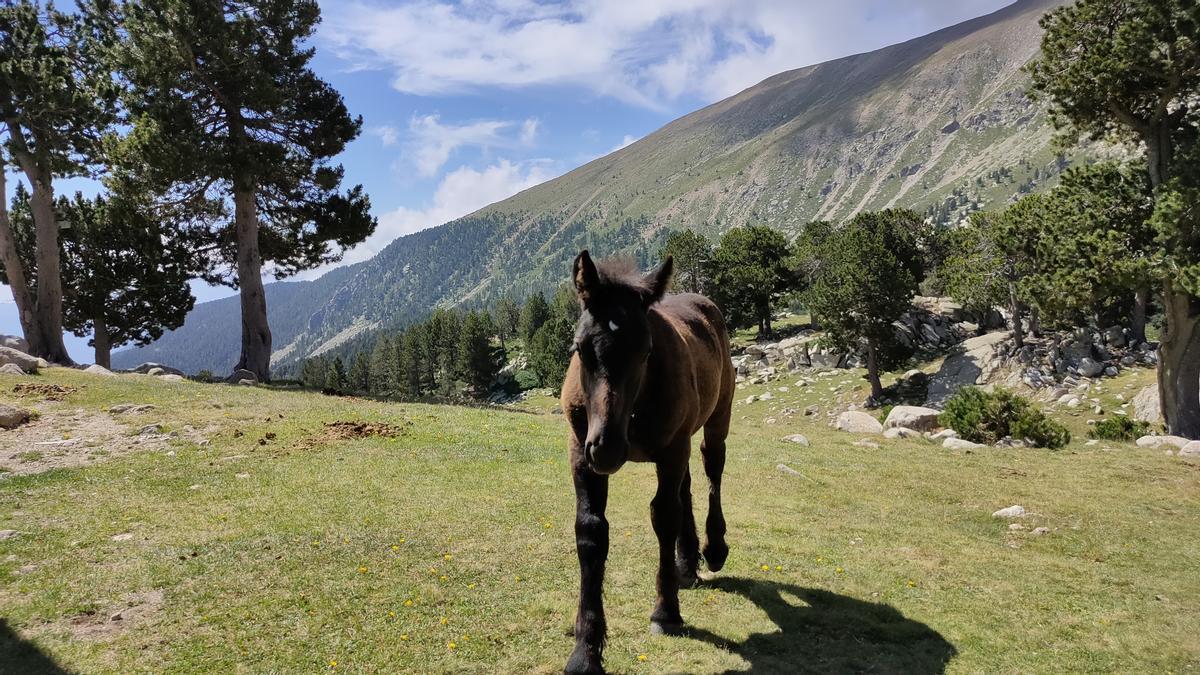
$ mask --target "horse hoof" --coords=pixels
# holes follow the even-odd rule
[[[684,629],[684,624],[681,622],[665,622],[652,620],[650,630],[653,635],[677,636],[682,634]]]
[[[592,657],[585,652],[577,651],[572,653],[570,658],[564,669],[565,675],[604,675],[605,672],[599,660]]]
[[[679,572],[679,587],[682,589],[690,589],[696,586],[699,580],[698,576],[694,573]]]
[[[702,555],[705,561],[706,567],[712,572],[718,572],[723,568],[729,553],[729,547],[723,542],[717,543],[710,543],[705,546]]]

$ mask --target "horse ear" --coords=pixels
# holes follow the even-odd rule
[[[578,298],[586,303],[599,284],[598,272],[587,250],[583,250],[574,261],[574,271],[573,276]]]
[[[666,260],[660,265],[658,269],[651,272],[646,275],[645,280],[648,291],[645,301],[646,306],[648,307],[660,301],[666,293],[669,288],[672,279],[673,269],[673,256],[668,256]]]

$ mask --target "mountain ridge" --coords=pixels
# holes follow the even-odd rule
[[[973,210],[1000,205],[1022,193],[1045,188],[1067,164],[1051,146],[1052,133],[1043,109],[1025,97],[1022,66],[1036,55],[1040,40],[1037,18],[1063,0],[1022,0],[997,11],[902,43],[776,74],[738,93],[680,117],[630,145],[454,221],[394,240],[373,259],[333,271],[316,280],[268,284],[267,299],[276,352],[275,365],[283,371],[353,328],[403,325],[439,306],[478,306],[508,292],[519,297],[560,284],[574,253],[585,246],[600,255],[627,254],[648,265],[668,232],[685,227],[714,238],[730,227],[747,223],[771,225],[794,235],[804,223],[819,219],[842,220],[861,210],[899,206],[921,209],[937,222],[956,223]],[[182,327],[150,346],[114,353],[114,365],[125,368],[150,359],[192,372],[203,368],[223,373],[237,358],[237,297],[199,304]]]

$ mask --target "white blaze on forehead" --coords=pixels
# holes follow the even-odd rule
[[[615,332],[619,329],[618,325],[613,321],[611,319],[608,323],[608,325],[611,331]]]

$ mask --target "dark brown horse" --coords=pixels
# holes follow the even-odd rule
[[[574,281],[582,309],[576,332],[573,355],[562,390],[562,405],[570,424],[569,450],[577,501],[575,532],[582,581],[575,630],[576,646],[565,668],[568,673],[600,673],[606,628],[602,602],[603,574],[609,546],[609,527],[605,517],[609,478],[628,460],[655,463],[659,487],[650,504],[652,521],[659,544],[656,602],[651,617],[651,632],[673,634],[683,630],[677,590],[694,583],[701,554],[692,510],[690,469],[691,436],[704,428],[701,453],[710,488],[703,557],[710,571],[720,571],[728,554],[720,494],[735,377],[729,355],[729,343],[724,321],[717,307],[706,298],[693,294],[665,296],[674,263],[669,257],[659,269],[644,276],[627,264],[609,262],[596,266],[585,250],[574,263]]]

